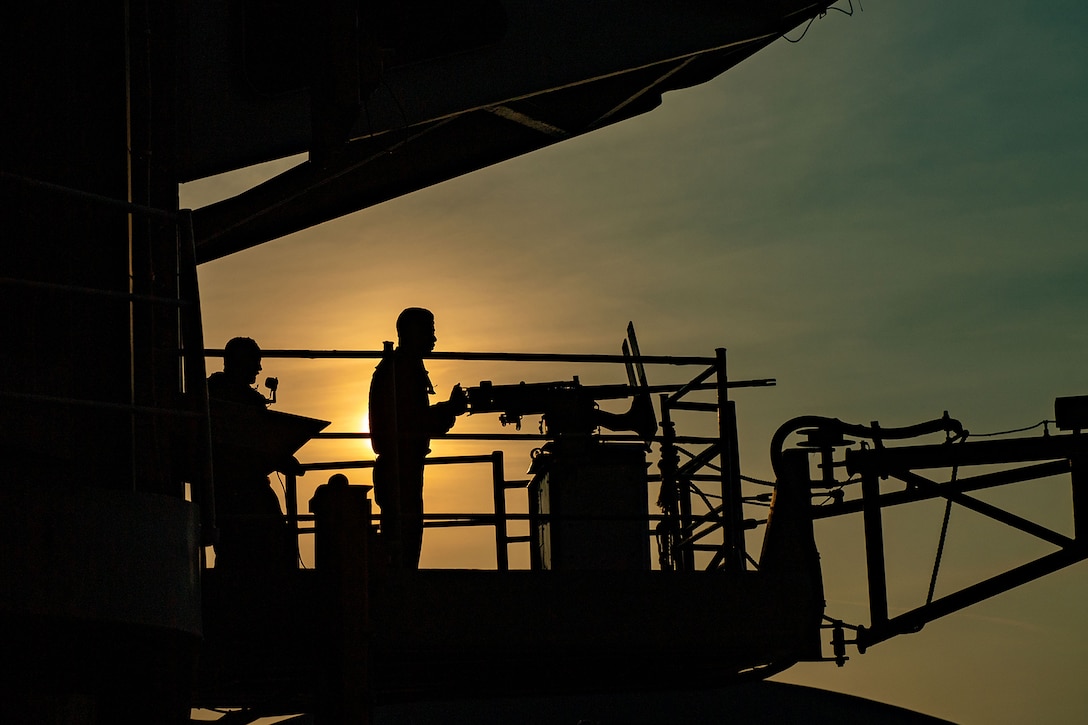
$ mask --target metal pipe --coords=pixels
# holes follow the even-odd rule
[[[900,491],[882,493],[880,497],[881,507],[888,507],[946,496],[952,493],[959,493],[990,488],[1070,473],[1070,463],[1066,460],[1058,460],[1024,467],[961,478],[953,482],[938,484],[939,491],[931,487],[921,488],[910,488]],[[863,502],[861,498],[814,507],[813,518],[820,519],[860,512]]]
[[[860,648],[865,648],[901,634],[917,632],[927,623],[1042,577],[1088,558],[1088,547],[1078,546],[1057,551],[1000,574],[880,623],[874,622],[872,628],[858,632],[858,643]]]
[[[1088,436],[1070,434],[1037,437],[923,445],[863,450],[849,450],[844,454],[849,474],[872,471],[880,475],[889,475],[892,471],[909,469],[942,468],[1049,460],[1069,458],[1088,447]]]
[[[870,619],[872,628],[882,626],[888,621],[888,602],[881,509],[880,502],[879,478],[872,473],[864,475],[862,483],[864,538],[870,605]]]
[[[191,402],[192,411],[197,417],[193,493],[200,507],[201,521],[201,541],[204,546],[215,544],[218,538],[214,473],[212,458],[212,439],[203,332],[191,212],[185,209],[179,216],[179,292],[179,296],[192,302],[192,307],[182,314],[181,331],[184,345],[183,362],[185,392]]]
[[[746,547],[744,538],[742,493],[739,469],[739,457],[735,405],[728,397],[727,349],[717,347],[715,366],[717,388],[718,429],[719,437],[718,445],[721,467],[723,547],[724,567],[727,571],[744,572]]]
[[[502,451],[493,451],[492,456],[492,476],[495,517],[496,564],[498,571],[507,571],[509,567],[508,537],[506,511],[505,496],[506,489],[504,471],[504,460]]]
[[[1070,462],[1071,470],[1072,502],[1074,525],[1074,536],[1078,542],[1084,542],[1088,537],[1088,513],[1088,468],[1088,456],[1081,454],[1071,456]],[[1078,432],[1077,436],[1082,437]]]
[[[460,352],[452,351],[434,351],[424,355],[424,359],[437,360],[511,362],[558,362],[604,364],[626,363],[626,359],[622,355],[608,354],[541,353]],[[342,350],[270,349],[262,351],[262,358],[342,359],[381,359],[383,351]],[[639,359],[646,364],[684,366],[713,364],[715,359],[704,356],[643,356]],[[210,356],[222,357],[223,349],[209,349],[206,353]],[[769,384],[761,380],[758,384]]]
[[[703,382],[714,374],[716,370],[715,364],[717,359],[710,359],[708,362],[710,366],[686,384],[680,387],[669,399],[670,405],[679,400],[693,390],[699,390],[704,389]],[[713,388],[717,390],[717,383],[712,383]]]
[[[552,440],[556,437],[543,434],[519,433],[498,433],[449,433],[432,436],[432,440],[467,440],[490,441],[547,441]],[[362,432],[329,432],[314,434],[313,439],[340,440],[366,440],[372,437],[370,433]],[[594,434],[593,438],[597,440],[623,442],[642,442],[643,438],[635,435],[623,434]],[[674,443],[680,443],[701,445],[714,443],[718,438],[703,436],[675,436]],[[656,437],[652,440],[660,441],[660,437]]]
[[[295,561],[298,562],[300,556],[298,543],[299,527],[299,516],[297,495],[298,493],[296,472],[286,472],[284,489],[285,493],[285,509],[287,520],[292,536],[291,536]]]
[[[1074,544],[1073,540],[1027,519],[1011,513],[991,504],[979,500],[965,494],[949,493],[945,496],[950,500],[976,512],[1058,546],[1068,546]],[[941,487],[934,482],[910,471],[899,472],[896,477],[921,488],[927,488],[936,492]]]

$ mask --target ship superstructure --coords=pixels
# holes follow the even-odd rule
[[[660,391],[637,377],[616,383],[623,394],[657,396],[649,460],[644,419],[623,440],[610,440],[577,416],[601,392],[572,380],[480,385],[478,412],[552,416],[527,493],[526,534],[512,534],[498,494],[508,483],[503,464],[494,467],[496,570],[392,574],[370,560],[377,548],[364,488],[326,484],[311,513],[318,563],[265,590],[224,581],[206,561],[217,536],[215,447],[224,444],[208,396],[197,264],[652,110],[667,91],[703,83],[826,12],[826,0],[703,2],[529,2],[481,0],[436,8],[431,3],[128,2],[105,8],[76,3],[17,3],[3,24],[5,121],[2,163],[5,254],[0,262],[4,351],[0,376],[5,525],[0,607],[10,628],[0,703],[5,722],[187,722],[193,704],[242,707],[253,716],[312,710],[327,723],[365,715],[374,701],[464,690],[471,672],[487,673],[494,689],[512,688],[549,648],[563,647],[579,666],[547,674],[556,688],[575,687],[604,668],[619,682],[641,682],[631,650],[675,661],[674,677],[758,675],[805,658],[844,657],[848,643],[866,647],[949,611],[1083,558],[1083,543],[974,501],[971,491],[1040,474],[1072,476],[1075,514],[1084,506],[1080,402],[1062,403],[1062,433],[1003,446],[980,446],[957,439],[897,453],[887,443],[900,433],[812,418],[802,431],[824,466],[814,477],[782,441],[774,505],[758,557],[747,549],[745,505],[771,501],[746,498],[734,441],[736,419],[722,353],[686,362],[701,369],[688,385]],[[904,616],[892,616],[883,597],[881,507],[944,496],[1057,546],[1057,553]],[[858,511],[864,516],[873,616],[863,628],[825,617],[811,521],[823,515]],[[201,209],[179,209],[178,184],[298,152],[308,159],[258,187]],[[683,409],[713,413],[718,421],[704,451],[684,462],[671,413]],[[523,626],[517,637],[476,626],[536,610],[552,613],[549,626]],[[284,652],[253,611],[286,616],[300,634]],[[1020,472],[961,477],[963,465],[1032,461]],[[533,566],[512,572],[503,554],[514,543],[533,546]],[[620,612],[645,639],[598,639]],[[872,446],[839,462],[840,436],[864,436]],[[641,510],[643,473],[660,485],[659,507]],[[813,513],[810,492],[830,490],[837,506]],[[611,363],[669,364],[630,349]],[[310,526],[294,495],[285,514],[291,526]],[[948,480],[923,477],[915,467],[955,470]],[[416,605],[439,595],[446,620]],[[702,475],[715,480],[717,504],[696,485]],[[312,476],[337,468],[310,460],[302,470]],[[725,620],[762,623],[752,628],[721,627]],[[685,399],[694,390],[709,391],[710,401]],[[902,492],[884,489],[893,477],[905,482]],[[842,469],[861,483],[833,478]],[[857,500],[833,493],[860,489]],[[262,608],[270,595],[284,606]],[[373,656],[388,666],[369,671]]]

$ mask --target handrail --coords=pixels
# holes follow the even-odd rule
[[[668,521],[678,521],[672,544],[677,556],[686,551],[676,562],[682,570],[696,567],[696,552],[711,551],[711,567],[744,565],[744,532],[756,520],[737,517],[738,508],[753,502],[740,496],[739,481],[735,481],[735,440],[730,440],[732,425],[718,430],[716,435],[678,435],[673,424],[662,421],[662,430],[648,441],[660,447],[662,456],[679,445],[695,446],[701,451],[670,475],[677,475],[680,509],[657,514],[648,510],[637,518],[648,524],[648,538],[667,536]],[[774,378],[728,380],[724,368],[724,350],[719,349],[714,356],[636,355],[638,364],[662,366],[700,366],[698,374],[688,382],[638,386],[613,386],[618,389],[629,388],[630,394],[651,393],[660,395],[663,417],[668,417],[668,409],[720,414],[723,402],[730,407],[727,389],[774,386]],[[502,450],[486,454],[427,457],[426,466],[444,465],[491,464],[492,512],[455,514],[429,513],[423,516],[426,528],[485,526],[494,527],[497,569],[509,568],[509,545],[533,541],[533,536],[511,535],[508,525],[514,522],[530,522],[530,528],[544,525],[552,518],[542,514],[511,514],[506,509],[506,491],[527,488],[529,480],[507,481]],[[629,355],[541,353],[437,352],[424,356],[430,360],[604,364],[632,363],[633,358]],[[314,360],[381,359],[382,350],[263,349],[263,359],[309,359]],[[531,433],[457,433],[434,435],[433,440],[514,443],[542,443],[555,440],[555,435]],[[373,459],[303,462],[297,473],[366,470],[374,467]],[[298,525],[311,519],[299,513],[297,482],[293,474],[287,474],[287,518],[298,534],[311,533]],[[711,498],[724,500],[735,494],[737,500],[728,505],[714,505],[701,498],[694,513],[691,497],[701,494],[687,483],[697,481],[723,485],[722,490],[707,489]],[[369,440],[372,434],[364,431],[332,431],[315,434],[314,440]],[[594,439],[610,443],[646,442],[638,435],[605,431],[594,435]],[[664,482],[667,474],[665,467],[660,474],[646,471],[642,479],[647,485]],[[697,392],[717,393],[712,402],[697,402],[683,399]],[[205,349],[205,357],[222,356],[223,350]],[[606,515],[574,518],[602,520],[613,518]]]
[[[432,351],[424,355],[424,359],[474,362],[554,362],[600,364],[622,364],[628,359],[621,355],[573,353],[522,353]],[[262,349],[262,358],[308,359],[380,359],[384,353],[380,350],[318,350],[296,349]],[[638,358],[645,364],[684,366],[714,364],[714,358],[699,356],[657,356],[643,355]],[[205,349],[205,354],[212,357],[222,357],[223,349]]]

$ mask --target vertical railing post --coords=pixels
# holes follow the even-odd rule
[[[1078,454],[1070,457],[1070,469],[1074,531],[1074,539],[1079,543],[1083,544],[1088,543],[1088,467],[1088,455]],[[1084,435],[1078,432],[1077,436]]]
[[[740,479],[735,405],[728,399],[728,381],[726,352],[725,348],[717,348],[715,365],[717,386],[718,424],[718,441],[721,469],[723,542],[724,566],[727,571],[741,572],[746,566],[741,484]]]
[[[496,566],[499,571],[509,571],[509,554],[508,550],[509,536],[507,527],[506,504],[505,498],[506,486],[504,470],[504,458],[503,451],[492,451],[492,470],[495,522],[496,560]]]
[[[295,562],[299,562],[299,522],[297,476],[297,471],[292,470],[285,473],[285,508],[288,524],[292,539],[292,546]]]
[[[679,548],[683,526],[679,506],[680,500],[678,474],[678,455],[676,449],[675,425],[671,419],[671,404],[668,396],[663,394],[661,398],[661,433],[659,469],[661,476],[661,485],[658,501],[664,516],[658,527],[658,534],[661,547],[660,566],[664,569],[686,570],[690,568],[687,564],[687,557]]]
[[[206,547],[217,543],[216,503],[211,449],[212,441],[201,308],[195,253],[195,242],[191,210],[182,210],[179,214],[178,229],[179,237],[179,296],[184,304],[181,308],[181,329],[183,348],[183,381],[186,395],[191,403],[191,410],[197,414],[193,452],[194,464],[192,468],[192,497],[200,508],[201,524],[201,544]]]

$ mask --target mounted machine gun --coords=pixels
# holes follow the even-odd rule
[[[602,427],[612,431],[633,431],[649,446],[658,429],[644,368],[639,357],[638,345],[633,325],[629,323],[622,348],[628,379],[628,384],[582,386],[577,375],[567,381],[495,385],[490,381],[482,381],[480,385],[467,390],[470,413],[499,413],[502,425],[514,425],[519,431],[525,415],[541,415],[540,432],[554,437],[589,436]],[[610,413],[599,408],[598,401],[629,398],[633,398],[630,409],[624,413]]]
[[[467,390],[470,413],[499,413],[502,424],[520,427],[524,415],[541,415],[540,431],[551,439],[533,453],[528,490],[531,519],[531,561],[534,569],[624,569],[643,570],[649,568],[645,490],[647,462],[646,457],[658,428],[633,326],[629,324],[622,350],[629,383],[623,384],[583,386],[576,375],[571,381],[495,385],[488,380]],[[642,445],[603,440],[593,434],[599,429],[636,432]],[[613,413],[600,409],[597,401],[633,398],[628,412]]]
[[[598,427],[614,431],[632,431],[649,444],[656,432],[657,426],[651,401],[647,390],[624,384],[583,386],[576,375],[569,381],[526,383],[496,385],[489,381],[482,381],[480,385],[467,390],[470,413],[499,413],[502,425],[513,425],[520,431],[523,418],[528,415],[541,415],[541,433],[556,436],[590,436]],[[621,399],[633,397],[630,409],[624,413],[610,413],[599,408],[598,401]]]

